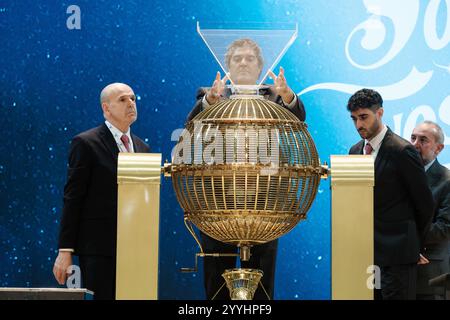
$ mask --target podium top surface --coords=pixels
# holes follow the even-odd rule
[[[68,288],[32,288],[10,287],[2,287],[0,290],[0,300],[90,300],[93,294],[92,292],[87,289],[77,288],[70,289]]]
[[[0,292],[51,292],[72,293],[78,292],[81,293],[90,293],[90,291],[86,289],[78,288],[38,288],[18,287],[0,287]]]

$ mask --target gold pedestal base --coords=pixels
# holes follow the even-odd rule
[[[227,269],[222,275],[226,282],[227,288],[229,289],[231,300],[252,300],[255,292],[258,286],[263,275],[263,271],[256,269],[245,269],[237,268],[235,269]]]
[[[332,237],[331,241],[332,253],[332,300],[373,300],[374,291],[368,284],[372,275],[370,271],[374,263],[374,235],[373,212],[374,160],[372,156],[360,155],[337,156],[331,155],[332,216]]]
[[[116,279],[116,300],[158,300],[159,227],[159,208],[161,164],[161,154],[120,153],[118,159],[118,205],[117,228],[117,256]]]

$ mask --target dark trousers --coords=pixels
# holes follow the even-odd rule
[[[438,276],[449,272],[449,267],[447,259],[438,259],[428,258],[430,263],[422,265],[418,265],[417,278],[417,300],[445,300],[445,288],[437,286],[429,286],[429,280]]]
[[[444,295],[442,294],[417,294],[416,297],[417,300],[445,300]]]
[[[217,295],[216,294],[225,281],[221,274],[227,269],[231,269],[236,268],[237,257],[204,257],[204,282],[207,299],[211,300],[215,296],[214,300],[230,300],[230,296],[228,288],[224,285]],[[251,256],[249,261],[241,262],[241,268],[249,268],[263,270],[263,276],[261,281],[270,298],[273,299],[274,289],[275,270],[278,239],[264,244],[253,246],[251,249]],[[237,246],[226,244],[216,240],[200,232],[203,249],[205,253],[237,253]],[[254,300],[268,300],[267,296],[259,284],[254,296]]]
[[[103,256],[80,255],[79,258],[83,286],[89,290],[94,292],[94,300],[115,300],[115,295],[116,271],[115,258]]]
[[[375,290],[375,300],[415,300],[416,298],[417,264],[413,264],[386,266],[380,267],[381,277],[381,290]]]

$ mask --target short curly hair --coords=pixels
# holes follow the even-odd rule
[[[351,112],[355,111],[359,109],[370,109],[373,111],[377,110],[383,106],[383,100],[381,96],[377,91],[370,89],[365,88],[358,91],[351,96],[348,102],[347,106],[347,110]]]

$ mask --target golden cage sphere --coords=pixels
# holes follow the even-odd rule
[[[300,220],[304,219],[316,195],[321,176],[323,172],[315,145],[304,122],[300,121],[293,113],[275,103],[257,96],[233,96],[201,112],[195,118],[188,122],[174,150],[171,171],[173,186],[178,200],[185,213],[185,217],[206,234],[220,241],[242,247],[264,243],[275,239],[289,232]]]

